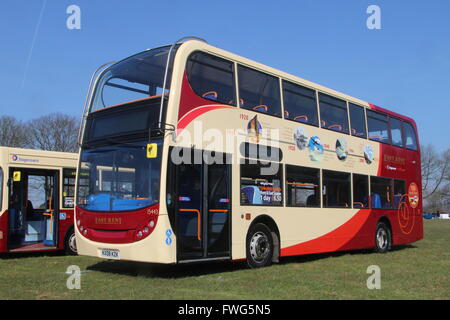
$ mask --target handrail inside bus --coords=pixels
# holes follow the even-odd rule
[[[364,208],[365,207],[363,203],[361,202],[353,202],[353,206],[358,205],[362,208]]]
[[[214,213],[228,213],[228,209],[210,209],[209,212]]]
[[[319,185],[307,183],[303,183],[291,182],[287,182],[288,185],[300,186],[315,187],[319,187]]]
[[[197,214],[197,221],[198,219],[197,226],[197,239],[200,240],[201,240],[201,234],[200,236],[201,230],[201,214],[199,210],[195,209],[179,209],[180,212],[184,212],[195,213]]]
[[[180,208],[179,211],[182,212],[192,213],[197,214],[197,239],[200,240],[201,240],[201,214],[199,210],[195,209],[186,209]],[[210,209],[209,212],[212,213],[227,213],[230,211],[227,209]]]

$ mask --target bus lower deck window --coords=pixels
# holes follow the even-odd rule
[[[325,170],[324,169],[322,174],[323,188],[323,207],[332,207],[351,208],[350,199],[350,174],[348,173]]]
[[[258,164],[241,164],[241,184],[240,188],[241,198],[241,205],[253,205],[276,206],[283,206],[282,174],[282,165],[278,163],[269,163],[269,165],[262,165],[260,161]],[[270,166],[270,164],[274,164],[276,166]]]
[[[374,209],[392,209],[392,180],[388,178],[372,177],[370,178],[371,186],[371,207]]]
[[[353,208],[368,208],[369,206],[369,200],[368,202],[369,197],[368,184],[369,184],[368,180],[368,176],[366,175],[353,174]]]
[[[320,207],[320,169],[301,167],[300,166],[286,165],[286,176],[287,198],[287,206],[304,207]]]

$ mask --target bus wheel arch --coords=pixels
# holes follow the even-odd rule
[[[393,243],[393,239],[392,226],[388,217],[382,216],[377,222],[375,230],[375,251],[379,253],[384,253],[388,252],[391,248]]]
[[[247,261],[250,267],[258,267],[267,266],[274,262],[276,263],[279,262],[280,250],[280,235],[278,227],[274,220],[270,217],[266,215],[261,215],[256,218],[250,225],[247,232],[246,239],[246,245]],[[271,257],[268,262],[261,265],[252,264],[251,258],[250,251],[249,253],[251,237],[254,232],[255,232],[255,228],[262,232],[265,226],[267,229],[268,236],[271,244]]]
[[[66,255],[77,255],[76,241],[75,236],[74,228],[72,225],[66,232],[64,239],[64,251]]]

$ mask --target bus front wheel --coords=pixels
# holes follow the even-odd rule
[[[385,222],[381,221],[377,224],[375,235],[375,251],[379,253],[385,253],[389,251],[391,247],[392,243],[392,238],[391,231],[387,224]]]
[[[271,265],[274,248],[273,241],[271,231],[265,224],[261,223],[257,223],[251,227],[247,235],[246,243],[247,264],[252,268],[257,268]]]
[[[76,239],[75,236],[74,230],[72,227],[67,233],[65,237],[65,240],[64,247],[66,255],[77,255]]]

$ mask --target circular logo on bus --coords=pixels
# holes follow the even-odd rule
[[[310,159],[313,161],[321,161],[323,157],[324,152],[324,148],[321,142],[319,137],[315,136],[314,136],[310,138],[308,145]]]
[[[262,134],[262,126],[260,122],[258,121],[257,116],[257,115],[249,121],[247,125],[247,130],[248,136],[252,142],[260,143],[259,142],[260,138]]]
[[[408,191],[408,198],[410,206],[414,209],[417,208],[419,201],[419,192],[417,184],[416,185],[413,181],[409,186]]]
[[[301,127],[299,127],[295,129],[294,134],[294,138],[296,142],[297,147],[301,150],[304,150],[308,144],[308,136],[305,129]]]
[[[365,159],[368,164],[370,164],[372,163],[374,159],[373,150],[371,146],[370,145],[366,145],[363,150],[364,156]]]
[[[336,154],[339,160],[343,160],[342,161],[346,159],[348,155],[348,149],[346,140],[343,138],[338,138],[336,141],[336,147],[335,145],[336,153]]]

